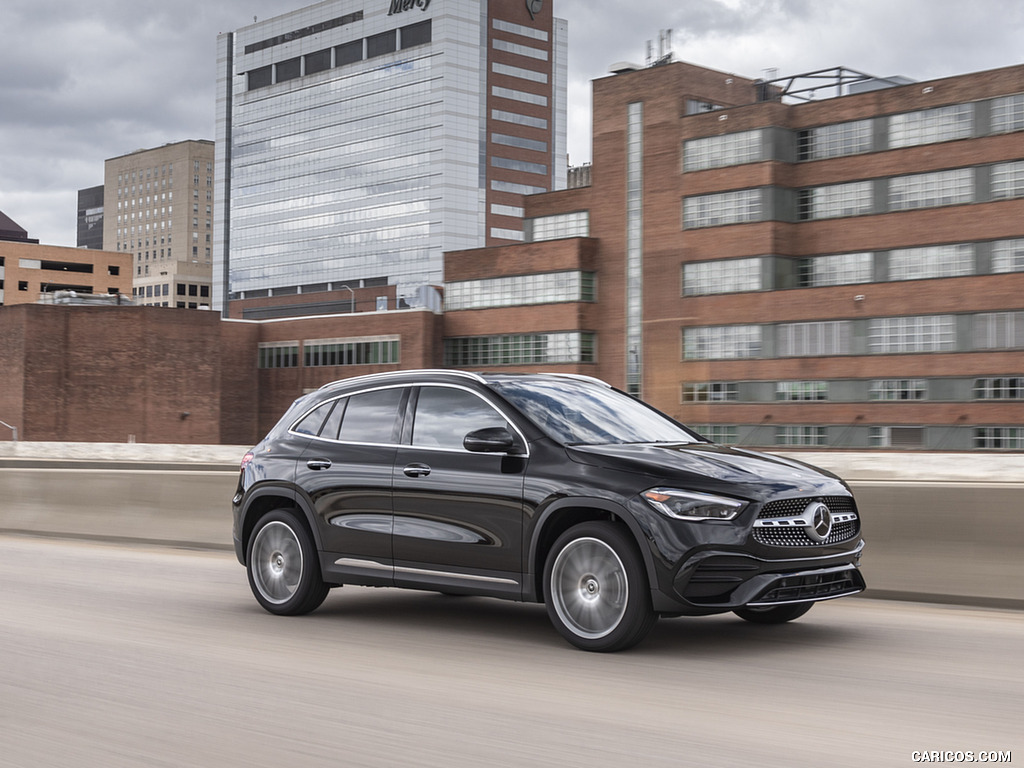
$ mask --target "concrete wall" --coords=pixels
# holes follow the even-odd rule
[[[1024,486],[1024,462],[1019,455],[874,453],[794,453],[789,455],[835,471],[849,481],[858,499],[867,543],[863,568],[871,596],[876,597],[1024,608],[1024,516],[1019,503]],[[237,481],[238,463],[247,446],[19,443],[0,443],[0,531],[222,549],[231,549],[230,501]]]

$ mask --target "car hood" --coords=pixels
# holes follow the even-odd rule
[[[758,499],[780,496],[830,495],[851,493],[843,481],[829,472],[795,460],[732,447],[702,443],[686,444],[648,443],[586,446],[573,446],[568,449],[574,461],[617,470],[640,472],[650,477],[652,482],[681,485],[694,490],[711,490]]]

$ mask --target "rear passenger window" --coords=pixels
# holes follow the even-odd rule
[[[404,389],[400,388],[392,388],[358,394],[349,397],[342,421],[338,440],[349,442],[378,443],[399,443],[396,429],[398,410]]]
[[[317,435],[330,412],[335,402],[331,401],[324,404],[316,408],[299,421],[292,429],[293,432],[310,435]]]

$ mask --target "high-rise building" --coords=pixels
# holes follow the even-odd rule
[[[523,195],[565,188],[566,169],[567,27],[552,15],[551,3],[508,0],[329,0],[218,36],[217,148],[214,305],[227,314],[229,301],[243,307],[248,300],[309,295],[308,308],[339,305],[332,293],[376,286],[394,286],[400,303],[412,305],[430,301],[428,286],[443,282],[443,252],[522,239]]]
[[[77,226],[77,237],[76,244],[78,248],[103,249],[104,186],[100,185],[94,187],[78,190]]]
[[[214,145],[210,140],[187,140],[152,149],[137,151],[105,161],[103,249],[132,253],[133,297],[138,304],[187,308],[211,307],[214,176]]]

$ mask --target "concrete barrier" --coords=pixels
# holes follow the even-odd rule
[[[867,541],[863,567],[871,596],[1003,607],[1024,608],[1024,516],[1020,502],[1024,488],[1024,457],[1018,455],[814,452],[786,454],[830,470],[847,479],[856,494]],[[237,482],[238,462],[248,447],[108,444],[0,443],[0,531],[6,532],[231,550],[230,500]]]

